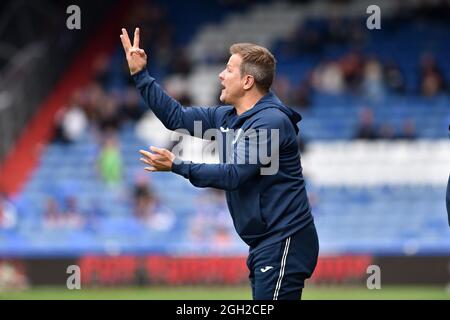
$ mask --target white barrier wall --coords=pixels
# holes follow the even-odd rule
[[[394,185],[446,185],[450,171],[450,140],[419,140],[414,142],[396,141],[364,142],[355,141],[347,142],[315,142],[308,145],[307,150],[302,156],[302,164],[305,175],[313,182],[320,185],[372,186],[389,184]]]

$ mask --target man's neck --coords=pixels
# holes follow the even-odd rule
[[[265,95],[259,92],[253,92],[255,93],[245,95],[245,96],[240,99],[234,106],[236,110],[237,115],[240,115],[245,112],[253,108],[256,103]]]

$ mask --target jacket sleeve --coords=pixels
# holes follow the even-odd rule
[[[193,185],[197,187],[211,187],[229,191],[238,189],[247,181],[256,175],[272,175],[278,173],[279,157],[279,152],[282,139],[280,135],[284,131],[279,129],[276,119],[272,119],[270,124],[265,121],[259,121],[254,128],[245,132],[238,140],[233,147],[232,157],[222,164],[200,164],[188,162],[183,162],[177,158],[172,167],[172,172],[180,175],[190,180]]]
[[[450,227],[450,175],[449,177],[448,184],[447,186],[446,201],[447,212],[448,216],[448,222]]]
[[[191,135],[199,134],[203,135],[205,131],[211,128],[216,128],[215,119],[215,115],[216,107],[184,107],[179,102],[168,95],[148,72],[146,68],[132,76],[136,86],[145,102],[168,130],[184,129],[188,130]],[[194,131],[195,121],[198,126],[201,122],[201,130]]]

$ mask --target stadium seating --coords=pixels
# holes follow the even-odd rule
[[[387,94],[381,101],[371,101],[347,94],[337,96],[313,92],[311,107],[300,110],[304,118],[300,125],[300,134],[309,141],[302,162],[320,238],[321,255],[361,253],[410,255],[450,254],[450,238],[445,211],[445,189],[450,161],[450,148],[447,131],[450,115],[450,98],[448,94],[432,98],[424,98],[413,92],[418,86],[417,64],[423,50],[433,50],[446,79],[450,83],[450,73],[448,32],[440,25],[405,24],[394,33],[371,33],[364,47],[364,52],[376,55],[383,60],[394,58],[404,72],[407,86],[407,94],[400,96]],[[126,126],[119,132],[119,145],[124,166],[123,183],[115,187],[106,186],[99,177],[95,167],[99,149],[92,132],[88,131],[83,139],[71,145],[49,144],[42,152],[40,164],[22,191],[14,200],[19,217],[17,226],[11,230],[0,230],[0,256],[17,255],[35,256],[86,253],[195,253],[200,254],[223,253],[245,253],[247,249],[234,233],[231,218],[223,221],[232,236],[227,244],[219,248],[207,238],[199,241],[192,240],[192,222],[199,209],[196,200],[206,192],[193,187],[184,178],[168,173],[151,174],[150,183],[166,211],[174,213],[174,223],[164,230],[149,226],[134,217],[131,196],[133,182],[138,172],[142,171],[138,151],[152,142],[138,139],[133,126]],[[267,2],[248,13],[222,12],[210,4],[209,15],[201,14],[192,17],[190,27],[180,33],[177,42],[188,44],[196,65],[188,80],[195,103],[210,104],[216,101],[218,72],[222,66],[208,60],[203,50],[211,50],[211,55],[227,51],[228,43],[238,40],[254,41],[270,46],[278,58],[278,72],[297,84],[323,59],[338,57],[349,49],[346,45],[327,45],[321,56],[311,54],[294,58],[284,56],[281,47],[284,35],[305,21],[297,5],[279,4]],[[410,142],[353,142],[360,109],[369,104],[373,108],[377,123],[389,122],[399,129],[406,118],[415,121],[418,140]],[[49,196],[61,202],[68,196],[75,196],[86,222],[82,228],[47,228],[44,215]],[[112,55],[109,84],[122,89],[126,83],[120,67],[120,47]],[[310,28],[323,28],[324,16],[318,15],[306,22]],[[261,30],[269,16],[276,26]],[[182,24],[182,19],[175,14],[176,25]],[[217,18],[221,23],[207,25]],[[167,1],[169,9],[176,1]],[[239,34],[242,38],[224,37]],[[249,34],[238,32],[243,27]],[[275,23],[282,17],[284,23]]]
[[[321,238],[322,253],[365,253],[370,252],[400,254],[447,252],[450,247],[450,239],[445,215],[444,190],[439,173],[446,170],[446,165],[450,162],[449,145],[447,141],[428,141],[418,145],[379,143],[373,145],[339,142],[310,145],[310,149],[303,157],[306,179],[313,182],[307,188],[312,197],[313,211]],[[15,252],[34,254],[94,251],[99,252],[117,251],[122,252],[155,251],[159,252],[174,251],[204,253],[216,252],[217,248],[207,242],[193,244],[183,240],[189,239],[189,221],[198,209],[194,200],[203,192],[191,186],[183,178],[171,174],[159,173],[152,175],[152,185],[164,205],[174,212],[177,222],[172,229],[161,231],[148,228],[133,217],[131,204],[125,195],[135,173],[141,168],[136,159],[136,151],[145,144],[134,138],[132,132],[125,130],[121,135],[122,156],[125,164],[127,183],[117,189],[106,188],[99,180],[92,166],[96,148],[87,139],[72,146],[50,145],[44,153],[41,165],[27,185],[17,202],[20,212],[26,213],[21,218],[17,231],[1,239],[2,254],[14,249],[6,243],[13,243]],[[48,230],[42,224],[45,201],[50,194],[60,198],[67,194],[76,194],[82,213],[96,220],[81,230]],[[221,251],[244,252],[245,248],[239,239],[235,238]],[[399,156],[403,148],[417,148],[417,152],[412,159]],[[101,207],[101,212],[92,213],[94,201]],[[434,161],[437,167],[427,168],[425,164]],[[380,148],[387,157],[380,160]],[[415,162],[415,166],[407,167],[409,162]],[[230,219],[227,227],[232,228]]]

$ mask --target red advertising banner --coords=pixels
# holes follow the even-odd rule
[[[106,257],[102,256],[81,257],[78,263],[82,271],[82,282],[87,285],[94,285],[98,284],[105,285],[129,284],[139,282],[144,283],[178,285],[193,284],[232,284],[246,283],[248,279],[248,271],[245,257],[195,257],[185,256],[181,257],[161,256],[149,256],[145,257],[131,256]],[[369,256],[341,256],[337,257],[324,257],[319,260],[312,282],[329,282],[336,283],[354,281],[360,281],[367,276],[366,271],[373,259]]]

